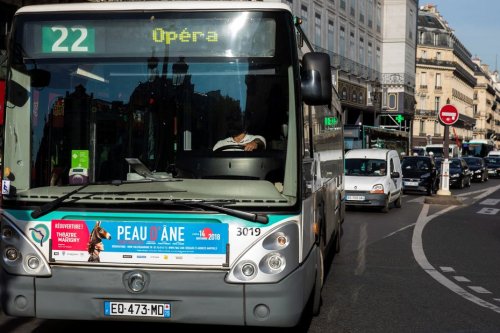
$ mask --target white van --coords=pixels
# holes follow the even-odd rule
[[[435,158],[439,158],[437,157],[443,158],[444,156],[444,144],[430,144],[426,146],[427,155],[431,155],[432,152],[432,154]],[[448,147],[449,154],[449,158],[456,158],[461,157],[461,154],[460,147],[455,144],[449,144]]]
[[[398,152],[394,150],[375,148],[370,149],[357,149],[349,150],[345,155],[345,180],[346,206],[380,206],[383,212],[388,212],[390,203],[394,203],[395,207],[400,208],[402,203],[402,173],[401,164]]]

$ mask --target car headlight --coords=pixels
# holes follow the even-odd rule
[[[451,178],[456,178],[460,177],[460,174],[456,173],[455,174],[451,174],[450,177]]]
[[[430,173],[426,173],[426,174],[421,175],[421,178],[429,178],[430,177]]]
[[[477,170],[473,172],[476,174],[478,174],[482,172],[482,170]]]
[[[377,184],[373,186],[371,191],[370,192],[370,193],[377,194],[383,194],[384,192],[384,186],[381,184]]]

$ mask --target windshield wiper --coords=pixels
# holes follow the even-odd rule
[[[62,202],[70,197],[75,194],[79,192],[88,186],[92,184],[88,183],[60,197],[56,198],[56,199],[41,206],[37,209],[32,212],[31,215],[32,218],[37,218],[42,216],[50,212],[58,207]]]
[[[113,185],[118,186],[124,184],[136,183],[153,182],[163,182],[178,181],[182,181],[182,179],[160,179],[156,180],[150,179],[145,180],[129,181],[113,180],[109,182],[100,182],[88,183],[47,203],[46,203],[35,210],[31,213],[31,218],[37,218],[42,216],[52,211],[58,207],[67,199],[71,197],[71,196],[80,192],[87,187],[91,185]],[[105,192],[105,194],[110,195],[120,195],[133,194],[136,192]],[[81,193],[91,196],[101,194],[104,192],[85,192]],[[156,191],[159,193],[165,193],[169,191]],[[142,191],[138,193],[153,193],[151,192],[146,192]],[[82,198],[75,198],[75,201]],[[180,192],[176,190],[175,192]]]
[[[180,200],[170,199],[161,201],[163,204],[172,205],[182,205],[193,208],[201,208],[207,211],[207,209],[223,213],[253,222],[257,223],[266,224],[270,221],[267,215],[260,214],[242,211],[231,208],[225,207],[225,205],[237,202],[234,200],[204,201],[205,200]]]

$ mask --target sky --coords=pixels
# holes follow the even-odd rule
[[[427,4],[432,4],[436,5],[439,12],[448,23],[457,38],[467,49],[471,53],[473,57],[478,56],[481,60],[481,62],[489,65],[490,70],[500,69],[500,0],[419,0],[419,6]]]

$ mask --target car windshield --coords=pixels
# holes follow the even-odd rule
[[[365,159],[351,158],[345,160],[346,166],[346,175],[355,176],[378,176],[386,174],[386,161],[379,159]]]
[[[479,159],[472,158],[468,158],[466,159],[465,159],[468,165],[471,166],[480,166],[481,164],[481,160]]]
[[[500,157],[487,157],[489,158],[485,158],[485,161],[487,165],[500,165]]]
[[[405,158],[402,163],[402,167],[403,171],[425,171],[430,170],[431,166],[430,161],[426,159],[418,158]]]

